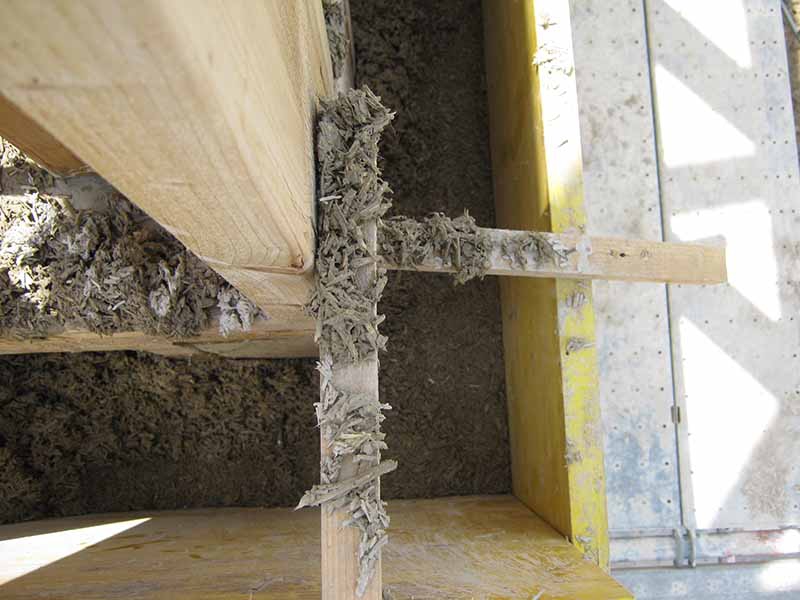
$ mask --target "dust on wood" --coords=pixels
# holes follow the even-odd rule
[[[223,334],[249,328],[258,309],[176,240],[119,194],[108,198],[109,210],[75,209],[66,195],[54,191],[53,178],[8,142],[2,141],[0,160],[0,334],[22,337],[41,337],[52,331],[67,327],[83,328],[106,335],[119,331],[142,331],[146,333],[185,337],[195,334],[207,325],[212,311],[221,310],[220,328]]]
[[[446,267],[451,267],[455,269],[454,277],[456,282],[462,284],[473,278],[482,278],[490,268],[491,241],[488,235],[477,226],[474,219],[466,211],[461,217],[451,218],[441,213],[432,213],[422,221],[400,216],[390,218],[383,221],[378,231],[380,253],[403,267],[417,267],[432,259],[437,259]]]
[[[568,262],[568,257],[574,250],[561,245],[548,238],[541,233],[533,231],[529,232],[520,232],[502,241],[502,253],[504,258],[513,266],[526,269],[530,266],[540,266],[548,262],[561,267]]]
[[[384,318],[375,311],[386,283],[386,271],[378,267],[378,257],[368,241],[371,229],[390,207],[388,184],[381,179],[378,161],[380,135],[394,116],[368,88],[350,91],[323,103],[318,128],[318,155],[320,210],[316,287],[309,310],[316,318],[321,360],[318,366],[321,380],[320,402],[316,404],[317,420],[324,440],[329,446],[321,461],[321,482],[303,495],[298,507],[322,505],[324,510],[345,510],[349,516],[343,525],[358,528],[361,533],[358,551],[359,573],[356,592],[361,597],[372,579],[382,546],[386,544],[389,519],[380,496],[379,477],[397,468],[394,461],[381,462],[379,453],[387,448],[381,428],[382,410],[391,408],[377,398],[336,389],[332,383],[334,367],[377,359],[378,352],[385,347],[386,339],[377,329]],[[355,478],[341,479],[345,458],[363,467]]]

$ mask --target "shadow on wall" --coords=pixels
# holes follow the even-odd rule
[[[760,26],[781,9],[778,3],[727,2],[724,17],[714,4],[676,0],[648,0],[648,9],[661,166],[660,181],[666,233],[679,241],[726,240],[730,286],[694,290],[672,285],[669,294],[673,341],[676,399],[686,407],[685,421],[688,434],[688,481],[682,481],[685,498],[692,504],[682,508],[698,529],[721,527],[770,528],[798,522],[798,475],[794,459],[800,452],[800,382],[797,378],[799,337],[795,316],[800,313],[800,218],[791,199],[797,196],[797,156],[795,139],[763,139],[765,131],[793,131],[791,100],[785,92],[786,63],[755,64],[776,53],[757,53],[759,46],[784,44],[783,38],[768,40]],[[770,104],[757,107],[747,93],[757,78]]]

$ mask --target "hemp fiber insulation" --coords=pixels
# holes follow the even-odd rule
[[[372,229],[390,207],[388,184],[381,179],[378,164],[378,143],[382,132],[394,116],[368,88],[350,91],[332,100],[323,102],[318,131],[318,165],[320,176],[320,219],[316,285],[310,308],[317,321],[321,360],[318,366],[321,382],[320,402],[315,405],[322,437],[329,445],[321,461],[320,483],[305,493],[298,506],[322,505],[324,510],[345,510],[349,516],[344,525],[358,528],[361,532],[357,596],[362,596],[373,576],[381,548],[387,541],[388,516],[380,496],[379,477],[397,468],[394,461],[381,461],[380,453],[387,448],[381,428],[382,410],[392,408],[374,396],[349,393],[335,388],[332,381],[334,366],[377,359],[378,352],[384,348],[387,339],[377,331],[383,317],[377,314],[376,307],[386,283],[385,271],[377,267],[378,258],[368,241]],[[346,478],[340,476],[346,460],[361,466],[356,476]]]
[[[334,78],[338,78],[342,73],[348,54],[350,41],[347,35],[346,26],[345,4],[344,0],[322,0],[328,40],[330,51],[333,70]]]
[[[213,313],[219,313],[222,334],[249,328],[258,311],[257,307],[210,269],[173,237],[122,196],[112,192],[106,200],[109,209],[76,209],[62,188],[55,188],[53,178],[8,142],[0,140],[2,151],[0,158],[0,334],[21,337],[40,337],[64,328],[80,328],[107,335],[120,331],[135,331],[181,337],[194,335],[207,325]]]

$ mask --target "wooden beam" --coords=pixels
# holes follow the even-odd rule
[[[381,451],[385,446],[381,432],[382,410],[379,393],[379,352],[385,341],[377,331],[381,321],[377,308],[385,280],[383,270],[379,270],[376,262],[378,216],[381,208],[388,208],[383,181],[375,177],[380,135],[393,117],[368,90],[351,90],[327,106],[319,124],[321,175],[320,196],[330,198],[320,209],[319,295],[315,308],[319,324],[320,360],[320,401],[317,405],[317,419],[320,427],[321,483],[305,494],[298,506],[321,505],[322,569],[322,600],[382,600],[381,550],[388,540],[385,529],[389,522],[380,499],[380,476],[396,468],[395,461],[381,462]],[[346,176],[355,171],[361,177]]]
[[[52,352],[87,352],[133,350],[177,357],[205,352],[233,358],[269,358],[314,357],[318,355],[318,349],[313,340],[314,322],[308,318],[304,329],[284,330],[282,325],[267,319],[257,319],[249,331],[232,333],[227,336],[220,335],[218,319],[213,319],[207,328],[195,336],[187,338],[173,338],[163,335],[152,335],[137,331],[116,333],[112,335],[100,335],[84,329],[54,330],[45,338],[24,339],[8,337],[0,338],[0,354],[22,354]]]
[[[216,600],[234,598],[260,600],[318,600],[321,594],[318,514],[316,510],[293,511],[285,508],[223,508],[81,516],[0,526],[0,596],[20,600],[79,597],[83,600]],[[476,496],[392,501],[392,542],[386,548],[384,580],[388,598],[469,598],[627,600],[633,597],[609,575],[587,561],[561,535],[512,496]]]
[[[357,592],[360,571],[359,550],[361,542],[361,531],[355,527],[342,525],[352,517],[348,510],[333,510],[323,505],[320,513],[321,521],[321,600],[383,600],[382,559],[380,553],[374,566],[374,575],[361,596]],[[379,402],[379,363],[377,355],[353,363],[334,360],[330,352],[320,349],[320,362],[331,364],[331,384],[338,393],[364,397],[370,401]],[[349,0],[343,0],[345,34],[348,40],[348,50],[343,68],[335,82],[336,92],[344,95],[355,86],[355,49],[352,37]],[[343,458],[339,481],[360,476],[368,465],[356,462],[349,456]],[[357,274],[359,286],[366,289],[376,286],[377,265],[372,264],[361,268]],[[366,245],[373,254],[377,250],[377,223],[373,221],[364,225]],[[322,462],[333,452],[333,440],[323,426],[320,430],[320,453]],[[325,383],[321,380],[321,395],[325,394]],[[371,307],[373,314],[377,314],[377,303]],[[378,494],[380,494],[380,481],[378,480]]]
[[[357,596],[357,584],[360,572],[359,551],[361,533],[356,527],[342,526],[350,517],[350,512],[346,510],[331,510],[323,506],[321,513],[321,554],[322,600],[382,600],[382,561],[380,556],[375,565],[375,572],[363,595]],[[378,359],[367,359],[358,363],[343,365],[334,363],[332,383],[336,391],[378,399],[379,394],[378,381]],[[361,469],[352,459],[346,458],[341,470],[340,481],[358,476]],[[322,457],[328,456],[332,450],[331,440],[322,435],[320,439]]]
[[[374,567],[374,573],[363,594],[359,595],[357,589],[360,572],[359,549],[361,541],[361,531],[355,527],[342,526],[352,517],[350,511],[345,509],[331,509],[323,505],[321,513],[322,566],[322,600],[382,600],[382,560],[379,554]],[[379,362],[376,354],[355,362],[337,361],[326,351],[320,351],[321,361],[332,365],[331,385],[339,394],[362,397],[368,401],[379,403]],[[373,465],[355,462],[352,456],[344,456],[338,481],[344,481],[358,476]],[[374,263],[361,267],[357,272],[358,285],[363,289],[375,288],[377,278],[377,267]],[[364,225],[366,247],[372,255],[377,251],[377,224],[373,221]],[[322,426],[320,438],[321,456],[323,462],[333,451],[335,436],[325,435],[330,430]],[[325,393],[325,381],[321,380],[321,394]],[[377,303],[372,306],[372,313],[377,315]]]
[[[655,242],[614,238],[592,237],[576,234],[539,232],[524,232],[496,229],[481,229],[492,241],[488,275],[570,279],[596,279],[695,284],[716,284],[727,282],[725,247],[690,244]],[[456,272],[454,266],[443,264],[442,258],[433,258],[417,266],[403,266],[384,258],[384,267],[393,270],[415,270],[429,272]],[[523,252],[524,260],[507,255],[503,247],[533,239],[540,241],[556,257],[540,260],[538,246],[532,246]]]
[[[36,122],[30,118],[0,93],[0,136],[13,144],[24,152],[32,159],[51,173],[62,176],[69,176],[89,170],[87,166],[73,153]]]
[[[0,49],[5,55],[0,67],[0,92],[46,129],[262,308],[280,305],[299,308],[307,301],[312,284],[315,191],[313,137],[317,98],[333,91],[332,73],[320,0],[283,1],[215,0],[199,3],[182,0],[43,0],[35,3],[17,2],[8,8],[0,24]]]

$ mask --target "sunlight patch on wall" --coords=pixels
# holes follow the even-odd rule
[[[719,50],[725,54],[741,68],[748,69],[752,67],[752,61],[750,49],[750,41],[745,8],[743,0],[726,0],[723,6],[716,2],[692,0],[664,0],[666,4],[682,17]]]
[[[752,141],[698,95],[658,63],[655,69],[655,78],[658,100],[659,130],[663,160],[668,168],[702,164],[755,155],[755,146]]]
[[[749,373],[687,318],[681,317],[679,321],[680,345],[685,386],[691,469],[697,527],[701,529],[715,527],[714,521],[725,500],[739,479],[763,433],[778,414],[779,401]]]
[[[765,566],[759,575],[759,581],[762,591],[769,592],[789,591],[796,590],[800,582],[800,560],[796,559],[790,560],[781,560],[772,562]]]
[[[781,309],[777,261],[774,246],[772,220],[765,202],[753,201],[744,203],[678,214],[670,220],[671,231],[682,241],[686,242],[723,236],[726,242],[729,284],[735,288],[769,319],[777,322],[781,316]]]

